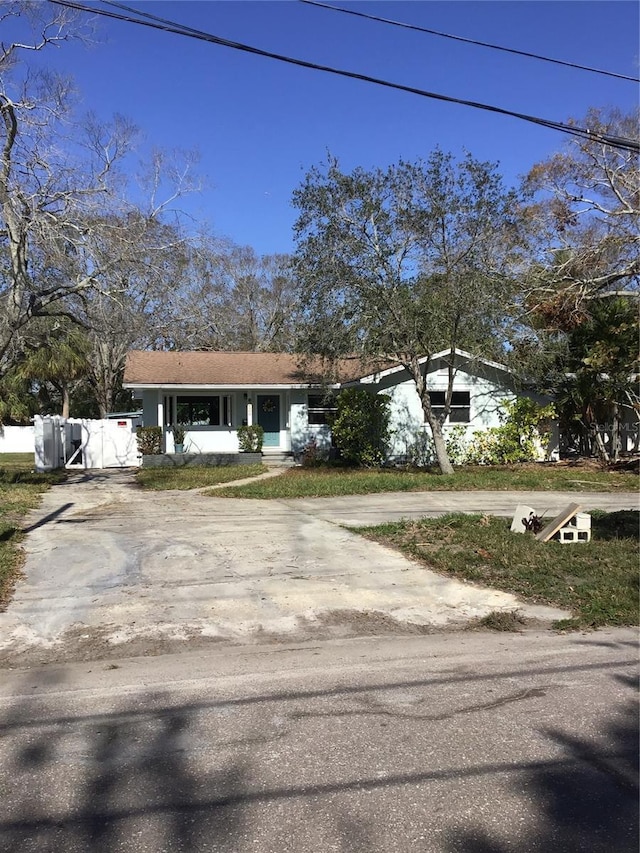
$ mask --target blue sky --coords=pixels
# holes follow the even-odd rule
[[[346,168],[385,166],[400,159],[424,157],[437,146],[458,156],[466,149],[479,158],[498,161],[507,182],[514,182],[535,163],[566,144],[567,136],[517,120],[296,67],[174,35],[100,17],[92,47],[69,43],[36,59],[75,77],[83,107],[106,119],[116,111],[133,119],[143,132],[147,145],[198,150],[206,189],[187,203],[189,212],[235,242],[253,246],[259,253],[288,252],[293,248],[291,195],[308,169],[324,160],[328,149]],[[130,2],[132,6],[226,38],[284,54],[462,98],[479,101],[559,121],[582,116],[590,106],[615,105],[626,111],[638,104],[638,85],[484,49],[308,6],[293,0],[227,0],[223,2]],[[638,77],[639,5],[634,2],[397,2],[336,3],[364,12]]]

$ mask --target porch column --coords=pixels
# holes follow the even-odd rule
[[[291,431],[291,399],[292,395],[290,390],[287,390],[285,394],[285,431],[286,429],[285,438],[285,451],[290,453],[292,448]]]
[[[158,390],[157,413],[157,426],[164,428],[164,396],[162,390]]]
[[[246,415],[247,425],[250,426],[253,424],[253,406],[252,399],[251,395],[248,395],[247,400],[247,408]]]

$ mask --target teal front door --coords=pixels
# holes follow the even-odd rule
[[[263,447],[280,447],[280,396],[277,394],[268,394],[266,395],[257,395],[257,423],[264,429],[264,436]]]

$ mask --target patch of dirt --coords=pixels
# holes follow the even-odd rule
[[[39,666],[52,663],[96,661],[134,657],[149,657],[204,649],[213,645],[237,645],[251,643],[265,643],[300,642],[310,640],[342,639],[366,636],[421,635],[453,630],[459,630],[462,626],[456,623],[437,627],[397,619],[380,611],[362,611],[345,609],[328,611],[318,614],[317,618],[300,617],[294,631],[285,633],[273,633],[260,628],[242,637],[207,636],[196,630],[184,629],[180,636],[161,634],[145,634],[117,643],[113,642],[114,631],[112,627],[93,628],[78,626],[64,633],[60,640],[50,646],[33,645],[22,649],[7,649],[0,652],[0,668]]]
[[[623,472],[640,474],[640,457],[632,457],[619,460],[618,462],[606,464],[595,458],[589,458],[567,459],[552,463],[528,463],[525,465],[534,468],[542,464],[547,464],[556,468],[564,468],[570,470],[581,471],[596,471]]]
[[[102,504],[79,510],[71,514],[71,518],[80,517],[88,519],[106,517],[121,512],[126,509],[126,505],[124,501],[112,500]]]
[[[333,610],[318,615],[317,624],[322,627],[337,630],[340,636],[367,636],[396,634],[409,635],[435,633],[434,629],[431,625],[399,620],[381,611]]]
[[[622,460],[616,463],[612,463],[608,466],[608,470],[616,472],[622,472],[640,474],[640,457]]]
[[[37,666],[51,663],[96,661],[134,657],[149,657],[197,650],[229,641],[218,637],[204,636],[198,632],[185,632],[184,636],[179,638],[163,635],[146,635],[135,637],[121,643],[113,643],[110,639],[113,635],[112,628],[90,628],[79,626],[68,631],[54,644],[50,646],[31,645],[23,649],[7,649],[0,652],[0,667],[4,668]]]

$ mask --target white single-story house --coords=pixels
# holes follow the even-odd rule
[[[166,453],[174,451],[171,427],[180,423],[186,426],[185,451],[199,453],[234,453],[238,451],[237,428],[242,425],[260,424],[264,431],[263,454],[299,454],[313,438],[320,448],[331,446],[331,435],[328,423],[334,405],[328,392],[337,392],[344,387],[363,387],[374,393],[385,393],[391,397],[393,439],[391,457],[405,459],[424,427],[422,408],[414,384],[404,368],[387,362],[373,369],[357,359],[343,359],[336,366],[335,381],[328,385],[321,377],[320,364],[302,366],[297,355],[265,352],[193,352],[133,351],[128,354],[123,385],[142,400],[144,426],[163,426]],[[464,425],[470,437],[476,431],[499,425],[502,400],[517,398],[516,386],[512,372],[503,365],[456,350],[454,355],[455,377],[451,413],[444,427]],[[427,376],[432,402],[436,408],[444,403],[451,352],[446,350],[431,357]],[[525,393],[545,404],[549,399]]]

